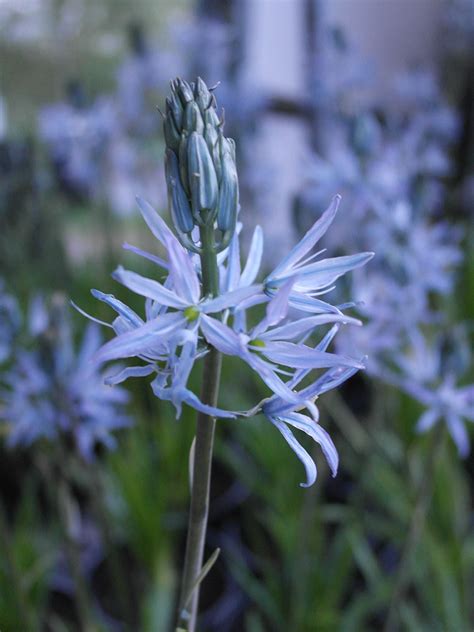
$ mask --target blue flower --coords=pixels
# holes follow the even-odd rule
[[[298,395],[302,404],[297,405],[289,403],[278,396],[274,396],[264,403],[261,410],[268,420],[276,427],[304,465],[307,477],[306,483],[301,483],[302,488],[310,486],[315,482],[317,475],[317,468],[313,459],[297,440],[289,426],[304,432],[320,445],[330,467],[333,476],[337,474],[338,464],[338,456],[337,451],[329,435],[319,424],[319,412],[314,402],[320,394],[337,387],[352,376],[357,371],[357,367],[334,366],[324,373],[314,382],[309,386],[299,391]],[[339,325],[334,325],[314,349],[324,354],[339,329]],[[304,369],[297,372],[287,386],[294,389],[307,377],[309,370]],[[300,413],[305,408],[309,411],[309,416]]]
[[[1,413],[2,420],[8,425],[8,445],[13,446],[21,445],[27,446],[42,438],[55,440],[61,435],[71,436],[79,453],[87,460],[93,459],[95,445],[102,444],[109,448],[115,447],[115,440],[112,431],[130,425],[130,420],[124,413],[123,407],[128,400],[128,394],[121,388],[111,389],[104,384],[104,374],[97,370],[97,366],[90,362],[91,357],[101,344],[101,339],[97,325],[90,325],[87,329],[77,354],[74,348],[70,324],[63,310],[56,307],[50,312],[45,312],[44,303],[35,300],[30,318],[34,337],[32,350],[21,349],[16,355],[11,369],[5,376],[5,386],[2,393],[4,402]]]
[[[272,272],[266,278],[264,282],[265,291],[272,296],[275,291],[291,278],[296,279],[289,295],[289,304],[301,310],[312,312],[340,311],[315,297],[328,292],[333,288],[333,284],[339,277],[356,268],[363,266],[375,255],[371,252],[365,252],[349,256],[343,256],[314,261],[323,251],[307,256],[319,240],[326,232],[336,216],[341,197],[337,194],[328,208],[299,242]]]
[[[450,340],[439,334],[431,340],[417,328],[409,331],[405,340],[406,347],[401,351],[396,351],[393,355],[394,370],[384,369],[381,374],[384,379],[400,388],[422,404],[426,409],[420,417],[416,425],[416,431],[421,433],[429,430],[436,424],[444,421],[461,457],[466,457],[470,449],[469,437],[463,420],[474,422],[474,384],[459,386],[465,371],[471,360],[467,335],[459,328],[450,332]]]
[[[297,369],[305,368],[312,369],[334,366],[347,366],[363,368],[362,364],[353,359],[312,348],[300,342],[290,342],[296,339],[300,340],[313,331],[318,326],[336,322],[359,324],[355,319],[339,314],[325,314],[305,318],[276,327],[286,317],[288,309],[288,298],[292,290],[293,280],[284,285],[268,304],[265,318],[255,327],[247,333],[237,333],[217,319],[203,316],[201,327],[204,336],[209,343],[223,353],[243,359],[262,379],[273,392],[288,402],[301,402],[300,397],[276,374],[282,371],[281,366]]]
[[[338,456],[326,432],[313,423],[318,415],[314,400],[320,393],[335,387],[364,365],[352,357],[328,352],[327,348],[339,326],[345,324],[360,325],[359,321],[342,313],[341,309],[315,298],[318,294],[327,292],[338,277],[355,268],[363,265],[372,257],[372,253],[314,261],[310,251],[332,222],[339,201],[336,197],[329,209],[274,271],[261,283],[256,282],[263,253],[263,235],[259,226],[255,229],[246,263],[241,267],[238,225],[228,248],[217,255],[220,293],[217,297],[204,296],[202,291],[200,259],[196,254],[188,253],[161,218],[148,203],[138,199],[140,210],[150,229],[167,253],[165,259],[126,244],[127,249],[155,263],[164,280],[158,281],[118,267],[113,277],[146,300],[144,319],[112,295],[93,290],[93,295],[110,306],[118,314],[110,326],[117,335],[94,355],[96,363],[130,357],[137,357],[143,364],[125,368],[107,378],[107,384],[117,384],[131,377],[154,376],[151,385],[156,396],[173,404],[179,418],[184,404],[217,417],[249,416],[249,412],[229,411],[203,403],[187,386],[193,366],[212,346],[224,354],[240,358],[256,372],[274,395],[252,410],[252,415],[262,411],[295,450],[307,469],[309,485],[316,479],[316,466],[309,463],[288,425],[301,429],[321,444],[335,474]],[[253,306],[266,302],[265,316],[252,328],[247,328],[247,313]],[[309,342],[311,336],[327,325],[334,325],[315,348]],[[305,388],[297,391],[295,387],[315,369],[329,369],[312,380],[308,377]],[[300,411],[306,408],[312,413],[312,419],[307,419]],[[300,311],[310,313],[298,319]]]

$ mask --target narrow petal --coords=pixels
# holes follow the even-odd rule
[[[202,403],[198,397],[193,393],[191,391],[187,390],[185,394],[184,401],[190,406],[199,411],[212,416],[220,418],[236,418],[236,411],[228,411]]]
[[[324,368],[336,366],[341,367],[347,366],[361,369],[365,366],[355,359],[340,355],[326,352],[299,344],[295,344],[290,342],[268,342],[261,350],[266,357],[273,362],[295,368]]]
[[[320,445],[322,450],[331,470],[333,478],[337,474],[339,459],[337,450],[329,434],[317,423],[313,420],[299,413],[292,413],[280,418],[282,421],[304,432]]]
[[[419,434],[430,430],[439,419],[440,415],[440,411],[436,409],[432,408],[425,411],[420,417],[416,425],[416,430]]]
[[[317,469],[313,460],[306,450],[301,445],[288,427],[282,422],[279,419],[269,416],[268,419],[274,426],[276,426],[288,444],[305,467],[307,480],[306,483],[301,483],[300,487],[310,487],[316,481],[317,475]]]
[[[291,271],[294,266],[306,255],[326,232],[333,220],[337,212],[341,197],[340,195],[336,195],[328,208],[301,240],[272,272],[267,279],[274,279],[281,274],[286,274]]]
[[[289,298],[289,302],[291,306],[301,311],[312,313],[333,313],[342,314],[339,308],[317,298],[308,296],[304,293],[298,292],[293,288]]]
[[[272,392],[281,397],[284,401],[295,403],[301,403],[302,401],[298,394],[292,391],[277,375],[274,368],[267,362],[253,353],[248,352],[240,356],[249,364],[272,391]]]
[[[277,324],[287,315],[289,306],[288,299],[297,278],[291,278],[280,289],[272,300],[268,303],[266,311],[266,318],[269,327]]]
[[[470,451],[470,446],[469,437],[464,423],[458,415],[452,414],[448,414],[447,417],[448,430],[456,446],[461,458],[466,458]]]
[[[91,315],[86,312],[75,303],[74,301],[70,300],[70,303],[73,308],[89,320],[99,325],[107,327],[112,328],[111,324],[101,320]]]
[[[257,297],[261,292],[261,285],[252,285],[254,286],[241,287],[221,295],[213,299],[207,300],[201,304],[200,308],[203,313],[212,313],[219,312],[225,309],[232,308],[238,308],[241,303],[245,300],[245,301],[251,297]]]
[[[137,356],[144,353],[156,346],[165,344],[179,329],[185,326],[187,322],[185,317],[180,313],[171,313],[162,315],[131,331],[121,334],[104,345],[94,356],[93,360],[98,363],[114,359]]]
[[[239,285],[241,267],[240,264],[240,255],[239,238],[237,234],[234,234],[229,247],[227,268],[226,273],[224,292],[228,292],[235,289]]]
[[[231,329],[226,325],[214,318],[202,315],[200,324],[202,332],[208,343],[216,348],[223,353],[229,355],[241,356],[242,350],[239,336]]]
[[[100,330],[95,324],[89,323],[86,329],[77,358],[77,363],[78,369],[82,369],[87,365],[88,369],[90,364],[89,361],[92,355],[100,346],[102,341],[101,337]]]
[[[166,247],[166,238],[170,238],[177,239],[159,214],[148,202],[137,196],[136,200],[142,215],[144,219],[154,236]]]
[[[240,286],[244,286],[251,285],[255,280],[258,274],[260,268],[263,252],[263,232],[260,226],[256,226],[253,235],[246,263],[240,279]]]
[[[192,261],[189,255],[174,237],[172,239],[167,236],[166,241],[170,264],[169,273],[173,288],[178,296],[182,298],[185,303],[192,305],[198,303],[200,296],[200,284]]]
[[[312,399],[316,396],[340,386],[344,382],[355,374],[359,369],[355,367],[350,367],[344,368],[340,367],[336,367],[328,370],[312,384],[302,390],[299,394],[302,399]]]
[[[283,285],[269,302],[266,309],[266,315],[254,328],[252,332],[252,337],[255,338],[260,337],[269,327],[277,324],[287,316],[289,305],[288,298],[296,279],[291,278]]]
[[[322,314],[320,315],[304,318],[287,324],[268,331],[261,335],[261,339],[265,341],[276,340],[291,340],[305,334],[318,326],[336,322],[348,323],[361,326],[361,322],[357,319],[338,314]]]
[[[144,277],[134,272],[125,270],[121,266],[113,273],[112,277],[128,288],[140,295],[154,300],[163,305],[180,309],[186,308],[189,304],[181,298],[173,291],[166,288],[157,281]]]
[[[131,377],[144,377],[149,375],[153,373],[156,368],[152,365],[147,365],[141,366],[128,367],[119,371],[119,372],[112,375],[107,376],[104,380],[105,384],[110,385],[116,385],[126,380]]]
[[[315,348],[321,351],[326,351],[332,341],[339,330],[339,325],[334,325]]]
[[[96,289],[92,289],[91,293],[93,297],[107,304],[133,328],[143,325],[143,320],[130,308],[121,301],[110,294],[106,294]]]
[[[155,263],[161,267],[167,270],[169,266],[167,262],[163,259],[153,254],[136,247],[126,242],[122,246],[123,248]]]
[[[298,269],[298,279],[294,287],[295,291],[305,292],[326,287],[334,283],[339,277],[352,270],[366,264],[375,254],[371,252],[366,252],[353,255],[325,259]]]

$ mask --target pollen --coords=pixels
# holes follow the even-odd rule
[[[199,316],[199,310],[194,306],[189,306],[183,312],[185,317],[189,322],[193,322],[196,321]]]

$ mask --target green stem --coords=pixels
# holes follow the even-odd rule
[[[86,582],[82,573],[81,562],[81,553],[73,533],[73,528],[71,517],[72,496],[68,479],[65,469],[65,464],[61,462],[66,454],[59,445],[55,445],[50,456],[40,452],[36,454],[36,464],[44,479],[47,496],[51,506],[56,508],[68,562],[75,589],[75,606],[81,632],[95,632],[93,612]]]
[[[92,502],[95,514],[100,525],[105,547],[107,553],[108,571],[110,581],[113,588],[113,593],[118,601],[120,612],[125,622],[132,624],[134,612],[130,589],[125,581],[123,572],[118,553],[115,546],[109,516],[104,501],[105,493],[100,474],[96,467],[92,466],[90,482],[92,491]]]
[[[417,492],[414,510],[412,516],[407,537],[404,544],[396,577],[383,632],[394,632],[397,628],[397,616],[410,580],[410,571],[413,558],[422,535],[433,492],[434,481],[437,465],[439,461],[444,443],[445,429],[435,428],[431,432],[426,465]]]
[[[3,505],[0,505],[0,536],[8,574],[15,598],[18,618],[24,630],[31,630],[36,629],[36,621],[33,612],[30,608],[20,572],[15,557],[11,533],[4,511]]]
[[[92,610],[87,587],[82,571],[81,564],[81,556],[78,544],[73,533],[73,525],[71,519],[71,512],[72,500],[68,483],[61,474],[57,483],[58,493],[58,505],[60,520],[63,529],[65,540],[66,552],[75,589],[76,601],[76,609],[82,632],[93,632],[95,628],[91,620],[91,614]]]
[[[203,413],[198,413],[197,420],[190,509],[185,558],[179,607],[178,628],[194,632],[196,624],[199,596],[199,584],[194,590],[186,610],[186,603],[189,598],[189,594],[202,568],[204,550],[208,518],[212,456],[215,426],[215,418]],[[201,258],[203,291],[205,295],[216,296],[219,292],[217,257],[213,248],[214,234],[212,226],[201,227],[202,254]],[[205,359],[201,397],[202,402],[216,407],[218,397],[221,368],[221,355],[215,348],[211,348]]]

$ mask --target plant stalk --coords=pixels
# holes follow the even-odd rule
[[[67,481],[61,476],[57,483],[58,491],[58,505],[60,517],[65,539],[66,552],[75,589],[76,607],[78,618],[83,632],[92,632],[96,629],[92,622],[92,607],[86,582],[82,571],[81,562],[81,555],[78,544],[73,533],[73,526],[71,522],[70,508],[72,500],[70,490]]]
[[[29,603],[22,578],[20,569],[18,568],[12,536],[4,510],[3,505],[0,504],[0,538],[9,578],[16,603],[18,619],[19,623],[24,626],[24,630],[32,630],[36,628],[37,622]]]
[[[425,470],[422,476],[417,492],[416,499],[407,537],[405,541],[400,560],[383,632],[394,632],[397,628],[397,619],[404,596],[410,580],[410,567],[419,542],[422,535],[428,511],[433,494],[434,480],[437,465],[439,461],[444,443],[445,428],[434,428],[431,432],[430,442]]]
[[[202,568],[209,508],[210,485],[215,424],[215,418],[203,413],[198,413],[197,418],[191,497],[186,549],[182,581],[177,628],[195,632],[199,598],[199,585],[192,590]],[[201,230],[202,253],[201,258],[203,291],[205,295],[218,296],[219,290],[217,258],[213,247],[214,231],[212,226],[203,226]],[[205,359],[201,395],[202,402],[212,406],[217,406],[222,359],[221,354],[215,348],[211,348]],[[193,590],[191,599],[189,592]]]

